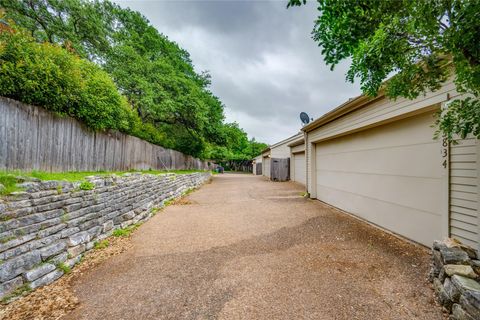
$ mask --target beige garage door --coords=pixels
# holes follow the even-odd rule
[[[429,113],[398,121],[321,143],[316,145],[316,193],[318,199],[351,213],[389,230],[423,244],[430,246],[434,239],[442,239],[442,210],[447,204],[441,199],[445,197],[443,191],[445,187],[443,177],[446,173],[442,166],[441,143],[432,139],[435,130],[430,127],[434,120],[433,114]]]
[[[307,183],[306,182],[306,169],[305,154],[306,153],[302,152],[300,153],[296,153],[292,155],[293,159],[292,160],[293,163],[290,164],[294,166],[292,180],[303,184]]]
[[[271,159],[267,157],[263,157],[262,164],[262,175],[263,175],[270,178],[270,161]]]

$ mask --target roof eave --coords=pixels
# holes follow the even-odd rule
[[[355,98],[349,100],[315,120],[311,123],[303,127],[301,130],[305,132],[309,132],[319,127],[340,117],[346,114],[363,107],[372,102],[376,100],[380,99],[384,97],[384,93],[380,92],[376,97],[371,97],[364,95],[359,96]]]

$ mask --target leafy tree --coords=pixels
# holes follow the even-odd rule
[[[236,125],[225,124],[224,107],[220,100],[209,90],[210,76],[207,72],[196,72],[188,53],[155,29],[144,16],[137,12],[122,8],[108,1],[62,0],[0,0],[0,6],[6,10],[5,19],[28,31],[32,38],[41,43],[51,43],[37,46],[53,48],[69,59],[74,56],[85,65],[81,70],[94,67],[80,58],[88,59],[104,69],[114,82],[115,86],[105,73],[95,79],[97,88],[91,80],[91,86],[79,87],[77,82],[72,82],[70,86],[94,105],[84,103],[79,114],[67,113],[80,119],[95,129],[116,129],[123,121],[95,123],[108,105],[103,104],[101,79],[109,83],[110,89],[120,91],[115,93],[121,101],[122,108],[112,108],[117,112],[128,109],[124,131],[154,143],[202,158],[249,158],[251,154],[247,134]],[[41,93],[42,99],[30,102],[53,108],[55,99],[66,99],[67,91],[57,90],[55,95],[55,87],[35,82],[36,88],[25,88],[21,101],[29,102],[38,92],[40,84],[46,89]],[[42,74],[34,74],[43,67],[39,65],[29,73],[35,78]],[[57,111],[64,112],[66,102],[61,100]],[[73,69],[60,74],[58,80],[68,76]],[[95,97],[98,93],[99,99],[95,105]],[[19,73],[15,76],[29,77]]]
[[[354,1],[344,0],[318,0],[319,15],[315,23],[313,38],[320,46],[326,63],[333,69],[343,59],[351,59],[351,64],[347,74],[347,79],[352,82],[359,77],[363,93],[374,96],[382,89],[390,98],[404,97],[412,99],[429,90],[437,90],[448,78],[453,77],[458,92],[465,93],[465,97],[454,100],[438,119],[439,131],[451,140],[457,135],[464,137],[470,133],[480,139],[480,40],[480,22],[478,14],[480,10],[480,2],[456,0],[422,1],[401,0],[393,1],[363,0]],[[305,4],[307,0],[290,0],[287,7]],[[391,74],[395,74],[389,80],[384,82]]]
[[[261,151],[267,147],[267,144],[257,142],[253,137],[250,141],[245,131],[239,127],[238,123],[226,123],[221,130],[220,137],[224,141],[210,151],[211,158],[217,160],[249,160],[259,155]],[[228,148],[222,147],[224,146],[228,146]]]
[[[114,129],[129,133],[137,117],[125,99],[119,92],[109,75],[98,66],[90,62],[73,55],[66,50],[49,43],[38,44],[30,36],[18,31],[13,30],[9,32],[0,32],[0,94],[5,96],[31,104],[43,106],[48,109],[57,113],[70,115],[80,120],[90,127],[97,130]]]

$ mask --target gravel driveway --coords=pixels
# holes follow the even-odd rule
[[[322,320],[345,319],[423,319],[442,319],[440,308],[433,302],[433,294],[426,280],[429,263],[428,250],[395,238],[347,215],[340,213],[318,201],[301,198],[302,187],[294,183],[274,183],[257,176],[225,174],[215,176],[212,183],[204,186],[180,203],[167,208],[140,227],[133,236],[133,248],[82,275],[73,287],[81,302],[80,307],[63,319],[318,319]]]

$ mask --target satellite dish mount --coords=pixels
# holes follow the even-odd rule
[[[310,119],[307,113],[303,112],[301,112],[300,115],[300,119],[303,125],[307,125],[310,121]]]

